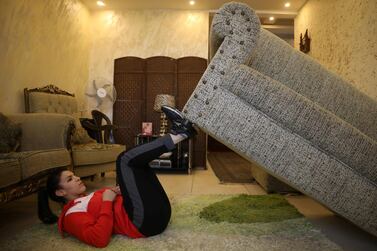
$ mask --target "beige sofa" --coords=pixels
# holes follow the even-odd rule
[[[21,124],[22,134],[20,148],[17,152],[4,153],[0,153],[0,204],[8,202],[25,196],[37,191],[45,185],[45,180],[48,174],[53,170],[57,168],[72,168],[70,153],[68,149],[68,139],[73,127],[73,121],[71,117],[63,114],[48,114],[43,113],[39,114],[12,114],[7,116],[12,122]]]
[[[74,143],[71,139],[71,152],[73,163],[73,169],[76,175],[81,177],[92,176],[96,174],[115,170],[115,162],[118,155],[126,149],[125,145],[113,144],[102,144],[94,142],[85,141],[80,143]],[[55,86],[51,85],[40,88],[30,89],[24,89],[25,99],[25,111],[28,113],[51,113],[66,114],[72,117],[75,121],[76,130],[84,130],[81,126],[79,121],[77,100],[74,95],[62,90]]]
[[[231,2],[221,7],[214,16],[211,28],[211,49],[212,59],[196,88],[183,109],[184,114],[201,129],[245,158],[257,162],[266,172],[326,206],[334,212],[349,220],[377,237],[377,102],[358,90],[353,85],[326,69],[310,57],[296,50],[284,41],[260,26],[259,18],[251,8],[244,4]]]

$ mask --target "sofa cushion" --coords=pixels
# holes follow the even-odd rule
[[[21,181],[21,169],[19,161],[16,159],[0,159],[0,188],[6,187],[6,186],[14,184],[20,181]]]
[[[76,127],[72,136],[72,143],[75,144],[80,144],[95,143],[96,141],[89,136],[87,132],[84,128],[80,126],[81,127]]]
[[[318,63],[315,59],[293,49],[290,45],[274,34],[265,29],[261,29],[259,38],[250,60],[249,66],[255,70],[283,84],[321,106],[350,124],[365,134],[377,141],[377,104],[374,99],[358,89],[348,81],[330,71]]]
[[[21,168],[21,179],[25,179],[30,177],[42,171],[47,170],[52,168],[68,166],[71,164],[71,160],[70,155],[67,149],[62,148],[60,149],[51,149],[47,150],[35,151],[15,152],[1,155],[0,158],[4,159],[6,158],[17,159]]]
[[[19,151],[31,151],[47,149],[52,149],[67,148],[67,143],[68,135],[70,134],[72,125],[73,125],[73,117],[65,114],[43,113],[19,113],[17,114],[11,114],[7,116],[14,122],[20,123],[22,128],[22,132],[21,145]]]
[[[29,98],[30,112],[33,113],[55,113],[72,114],[78,111],[77,101],[75,97],[64,95],[57,94],[53,94],[38,92],[33,92],[29,94]]]
[[[85,165],[98,164],[113,162],[117,159],[118,155],[127,148],[123,145],[114,144],[110,144],[88,143],[90,144],[85,144],[73,145],[72,148],[73,162],[75,166]]]
[[[75,129],[72,136],[72,143],[75,144],[80,144],[95,143],[96,141],[89,136],[87,131],[83,128],[80,121],[80,117],[79,113],[73,113],[72,115],[75,121]]]
[[[321,106],[298,93],[281,83],[251,68],[241,64],[226,75],[226,79],[222,82],[221,86],[225,88],[245,101],[270,118],[282,127],[299,135],[304,139],[309,141],[314,146],[346,164],[360,174],[377,183],[377,142],[347,122]]]
[[[0,114],[0,153],[7,153],[12,151],[16,151],[19,147],[22,133],[22,130],[20,124],[18,124],[14,123],[1,113]]]
[[[64,95],[58,94],[54,94],[39,92],[33,92],[29,94],[30,113],[59,113],[71,115],[75,120],[75,129],[73,133],[72,140],[72,144],[84,144],[94,142],[96,141],[90,138],[85,129],[81,125],[79,119],[80,115],[78,111],[78,106],[76,98],[71,96]]]

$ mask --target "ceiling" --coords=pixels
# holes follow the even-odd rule
[[[97,0],[81,0],[91,11],[102,10],[144,9],[164,9],[187,10],[215,10],[222,6],[225,2],[232,2],[228,0],[196,0],[194,5],[190,5],[188,0],[102,0],[106,3],[106,7],[100,7],[96,5]],[[255,10],[256,10],[259,15],[264,13],[273,14],[289,15],[294,16],[307,0],[238,0],[238,2],[242,2],[247,4]],[[288,8],[284,7],[285,2],[290,2],[290,7]]]
[[[246,3],[255,10],[261,21],[262,27],[282,37],[293,37],[294,30],[293,21],[299,10],[308,0],[236,0],[234,1]],[[99,7],[96,2],[98,0],[81,0],[87,8],[91,11],[113,10],[117,11],[126,10],[142,10],[160,9],[179,10],[195,10],[208,11],[213,13],[225,3],[232,1],[228,0],[195,0],[195,5],[190,5],[188,0],[102,0],[107,5],[103,7]],[[283,7],[286,2],[291,3],[289,8]],[[276,19],[273,21],[269,21],[269,16],[273,16]]]

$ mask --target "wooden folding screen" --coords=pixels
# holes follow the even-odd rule
[[[159,56],[145,59],[134,57],[124,57],[115,60],[114,71],[114,85],[118,93],[113,112],[113,123],[119,127],[115,134],[115,139],[117,143],[126,144],[127,148],[133,147],[136,135],[141,132],[141,122],[153,122],[153,132],[158,135],[160,124],[160,114],[153,110],[155,96],[159,94],[169,94],[175,96],[177,108],[181,110],[195,88],[200,78],[204,72],[207,66],[207,60],[199,57],[185,57],[177,59]],[[201,132],[194,138],[193,166],[205,166],[206,142],[205,133]]]

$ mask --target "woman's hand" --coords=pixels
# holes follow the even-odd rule
[[[114,186],[116,187],[109,188],[116,193],[118,195],[122,194],[121,193],[120,187],[118,186]]]
[[[117,193],[115,192],[111,189],[107,189],[103,192],[102,197],[103,201],[114,201],[115,197],[116,199]]]

